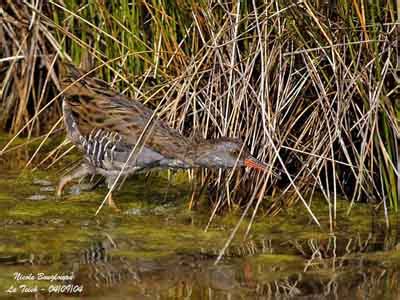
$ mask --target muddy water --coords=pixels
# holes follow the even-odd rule
[[[0,172],[0,298],[9,299],[260,299],[400,299],[400,238],[397,218],[391,216],[391,228],[387,229],[381,213],[375,213],[369,206],[357,205],[350,216],[346,216],[347,202],[340,202],[335,234],[330,234],[326,207],[315,204],[312,208],[322,222],[322,230],[313,224],[301,205],[277,217],[259,216],[248,238],[243,240],[246,223],[242,226],[222,260],[215,266],[216,259],[238,218],[235,214],[217,217],[208,230],[204,231],[209,215],[206,209],[187,210],[190,189],[180,180],[173,180],[170,185],[164,177],[154,174],[147,178],[142,175],[131,178],[115,196],[122,212],[116,213],[106,207],[97,216],[93,215],[107,190],[101,186],[94,191],[85,191],[85,184],[69,186],[63,198],[57,199],[54,195],[55,184],[63,165],[57,164],[55,168],[33,172],[21,171],[28,153],[21,150],[1,159]]]

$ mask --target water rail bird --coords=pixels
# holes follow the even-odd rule
[[[139,171],[160,168],[184,169],[201,167],[208,168],[219,168],[248,167],[259,170],[264,170],[268,166],[252,156],[239,139],[228,138],[210,139],[195,142],[184,136],[161,120],[154,117],[152,110],[141,103],[131,99],[112,90],[106,82],[92,77],[86,76],[84,72],[69,64],[65,64],[66,71],[62,72],[61,85],[64,96],[62,105],[64,121],[68,138],[84,155],[84,162],[76,169],[69,174],[61,178],[57,190],[57,195],[60,196],[66,184],[75,179],[89,175],[103,175],[110,190],[116,179],[121,176],[127,176]],[[118,209],[112,198],[111,192],[107,200],[110,207]],[[144,131],[147,131],[140,144],[139,139]]]

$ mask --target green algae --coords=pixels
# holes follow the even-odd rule
[[[400,268],[400,248],[398,244],[393,250],[387,251],[382,251],[371,253],[368,254],[368,258],[370,261],[374,261],[379,262],[383,264],[389,265],[394,268]]]
[[[288,209],[275,218],[257,214],[248,236],[244,236],[250,223],[250,216],[244,218],[235,237],[227,248],[218,268],[213,265],[241,216],[238,210],[221,216],[217,215],[205,232],[211,211],[205,206],[193,211],[188,210],[190,187],[185,172],[177,172],[169,183],[167,171],[147,176],[139,174],[126,181],[123,187],[114,196],[123,213],[116,213],[105,205],[96,217],[95,213],[107,192],[105,187],[73,194],[70,185],[61,198],[56,198],[54,190],[60,175],[57,169],[70,162],[67,157],[67,161],[49,170],[41,169],[33,172],[16,168],[25,164],[14,161],[12,165],[2,164],[0,170],[0,224],[4,230],[0,237],[0,292],[16,283],[13,277],[14,272],[29,273],[34,272],[63,273],[75,270],[80,278],[91,278],[93,272],[99,272],[98,277],[108,282],[107,272],[111,277],[138,276],[142,279],[127,279],[122,291],[127,294],[132,290],[132,283],[138,287],[134,290],[139,293],[156,278],[160,295],[171,293],[179,299],[167,286],[178,286],[169,279],[172,275],[176,282],[188,281],[198,290],[197,299],[204,299],[204,290],[230,289],[233,294],[254,298],[253,282],[267,290],[282,293],[284,286],[300,281],[304,283],[327,284],[336,277],[340,285],[347,286],[346,278],[357,283],[359,272],[366,272],[368,278],[370,270],[382,271],[385,267],[388,275],[396,278],[397,274],[392,268],[399,268],[398,241],[396,227],[386,231],[384,219],[367,205],[356,205],[347,215],[348,201],[338,199],[337,205],[337,218],[334,232],[330,232],[329,215],[324,201],[316,197],[312,204],[312,210],[322,223],[321,227],[316,226],[301,205]],[[90,296],[98,295],[97,289],[108,288],[101,282],[94,285],[88,280],[84,282]],[[397,224],[397,216],[390,215],[391,224]],[[40,286],[46,288],[50,282],[38,282]],[[43,195],[44,198],[32,198],[31,195]],[[60,300],[63,295],[52,295]],[[367,266],[360,268],[361,262]],[[393,290],[398,291],[397,285]]]
[[[277,264],[290,264],[302,262],[303,260],[298,257],[299,256],[290,255],[270,254],[262,254],[253,259],[252,263],[259,264],[259,263],[266,264],[272,264],[270,263]]]

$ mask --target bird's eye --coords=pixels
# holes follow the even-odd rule
[[[234,156],[238,156],[239,155],[239,151],[236,149],[235,149],[231,151],[232,155]]]

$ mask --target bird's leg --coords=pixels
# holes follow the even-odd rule
[[[107,197],[107,202],[110,207],[116,211],[119,212],[120,210],[114,201],[112,197],[112,190],[109,194],[108,199]],[[114,182],[117,178],[118,177],[110,176],[105,178],[107,179],[106,180],[109,191],[113,187],[114,183]]]
[[[104,183],[104,177],[101,177],[101,178],[97,180],[94,184],[92,184],[88,190],[91,191],[95,190],[98,187],[103,183]]]
[[[67,184],[71,181],[77,178],[82,177],[91,173],[92,173],[90,169],[87,165],[83,164],[75,170],[69,174],[61,178],[59,183],[58,186],[57,191],[56,193],[58,197],[60,197],[65,186]]]
[[[120,212],[121,211],[118,207],[114,201],[112,197],[112,193],[110,193],[110,195],[108,197],[107,202],[110,207],[111,208],[117,212]]]

